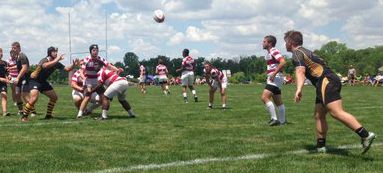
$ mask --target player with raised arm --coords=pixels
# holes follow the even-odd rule
[[[47,107],[47,111],[45,119],[49,119],[53,118],[53,110],[58,98],[56,93],[51,85],[47,80],[52,73],[57,69],[63,69],[68,72],[72,70],[79,62],[78,60],[74,60],[70,66],[66,67],[59,62],[64,59],[64,54],[58,55],[58,49],[54,47],[49,47],[47,50],[47,56],[40,61],[35,70],[31,73],[29,87],[30,85],[30,97],[28,101],[24,107],[23,112],[22,121],[27,123],[29,114],[33,108],[38,99],[40,93],[42,93],[48,97],[49,101]]]
[[[226,91],[227,85],[227,78],[225,74],[224,73],[213,66],[208,62],[207,61],[204,63],[204,67],[205,77],[207,83],[210,88],[209,93],[209,101],[208,108],[211,109],[213,108],[214,96],[214,94],[218,88],[220,90],[222,106],[223,109],[226,109],[227,99]]]
[[[96,94],[102,95],[102,93],[106,90],[102,87],[98,87],[96,91],[92,89],[97,85],[97,71],[96,71],[94,66],[95,62],[101,62],[103,66],[107,67],[108,69],[113,71],[120,72],[122,71],[122,69],[118,69],[107,61],[106,59],[102,58],[98,55],[99,53],[99,49],[97,44],[92,44],[89,48],[90,55],[85,58],[81,67],[81,76],[84,80],[84,85],[85,89],[84,92],[85,96],[80,106],[80,108],[77,115],[77,118],[82,118],[86,107],[91,98],[92,92],[90,91],[94,91],[98,93]]]
[[[189,55],[189,51],[188,49],[184,49],[182,53],[183,59],[181,68],[177,69],[176,72],[182,71],[181,79],[181,83],[183,88],[182,93],[183,91],[184,102],[187,103],[188,103],[187,91],[187,88],[189,88],[194,96],[195,103],[196,102],[198,102],[198,99],[195,88],[194,87],[194,76],[195,62],[193,58]]]
[[[286,63],[285,58],[281,54],[279,50],[275,48],[276,43],[277,41],[275,37],[270,35],[264,37],[263,42],[263,49],[267,50],[267,54],[265,58],[267,65],[267,83],[261,97],[262,100],[271,116],[271,120],[269,122],[269,126],[276,126],[281,124],[285,124],[286,121],[285,116],[285,107],[282,101],[281,92],[281,88],[283,84],[284,79],[283,75],[281,71]],[[279,116],[277,119],[277,116],[274,104],[277,106]],[[270,99],[273,98],[274,103]]]
[[[340,95],[341,87],[341,83],[339,77],[327,66],[323,60],[311,51],[303,47],[303,37],[301,32],[292,30],[285,33],[284,39],[285,41],[286,50],[292,53],[293,63],[295,67],[296,83],[295,102],[300,102],[303,96],[302,92],[305,79],[309,79],[316,89],[316,93],[314,117],[316,122],[317,150],[319,152],[326,152],[326,139],[328,128],[326,117],[327,113],[351,129],[360,136],[363,150],[362,154],[368,151],[372,143],[376,137],[374,133],[366,130],[353,115],[343,110],[342,100]]]
[[[97,61],[99,62],[95,62],[94,66],[96,71],[98,71],[97,74],[98,84],[94,89],[93,87],[92,92],[96,91],[99,87],[105,86],[106,90],[105,91],[101,97],[102,103],[102,115],[98,118],[96,119],[100,120],[104,120],[108,119],[108,113],[110,105],[110,100],[115,96],[117,96],[119,102],[122,106],[128,113],[128,118],[134,118],[135,116],[134,112],[132,110],[130,105],[126,99],[126,98],[125,94],[129,85],[128,82],[125,77],[121,77],[116,73],[115,72],[110,70],[103,66],[101,61]]]
[[[168,71],[167,67],[164,64],[163,60],[161,59],[158,60],[158,65],[156,67],[156,74],[158,75],[159,83],[161,86],[163,93],[166,95],[170,94],[170,92],[168,84],[168,76],[167,78]]]

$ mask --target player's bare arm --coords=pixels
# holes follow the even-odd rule
[[[297,67],[296,67],[295,71],[296,79],[296,88],[297,86],[295,97],[295,101],[296,103],[300,102],[302,95],[302,90],[304,85],[305,75],[305,69],[306,71],[305,67],[301,66]]]

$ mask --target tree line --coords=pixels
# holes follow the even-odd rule
[[[341,73],[344,77],[352,64],[356,68],[358,76],[368,74],[374,75],[378,73],[378,69],[383,65],[383,46],[377,46],[372,48],[360,49],[358,50],[347,48],[346,44],[332,41],[324,45],[319,49],[313,51],[325,61],[327,65],[337,73]],[[231,58],[222,58],[220,57],[209,59],[212,64],[219,69],[231,71],[232,76],[229,80],[234,83],[250,81],[264,82],[266,78],[266,63],[263,56],[250,55],[252,56],[243,56]],[[139,65],[142,64],[146,67],[147,74],[155,74],[155,69],[158,64],[158,60],[162,59],[164,63],[168,68],[170,76],[176,77],[182,75],[175,70],[180,67],[183,59],[180,57],[175,58],[159,55],[155,57],[147,59],[142,59],[133,52],[127,52],[121,61],[115,63],[114,66],[126,69],[121,75],[132,75],[135,77],[139,77]],[[51,77],[51,81],[59,83],[65,83],[68,79],[68,75],[64,72],[56,72]],[[194,57],[196,62],[196,76],[203,76],[203,64],[206,59],[205,57]],[[292,63],[291,55],[285,55],[287,63],[283,73],[294,75],[294,67]]]

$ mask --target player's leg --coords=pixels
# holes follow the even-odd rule
[[[3,88],[1,91],[1,95],[2,99],[1,97],[2,106],[3,116],[8,116],[10,115],[8,111],[7,110],[7,95],[6,88],[4,92]]]
[[[188,74],[184,72],[183,73],[181,76],[182,93],[184,100],[185,103],[188,103],[187,91],[188,83],[189,83],[188,80],[188,76],[187,76]]]
[[[215,89],[212,85],[212,87],[210,87],[209,92],[209,103],[208,108],[211,109],[213,108],[214,99],[214,95],[216,91],[216,87]]]
[[[92,111],[100,106],[100,101],[101,103],[100,96],[95,92],[93,93],[92,94],[90,98],[90,102],[91,104],[85,109],[84,114],[84,115],[88,115],[92,113]]]
[[[89,100],[90,102],[91,93],[92,95],[91,90],[92,90],[91,87],[87,87],[86,90],[85,95],[84,93],[84,98],[81,103],[80,106],[77,116],[77,118],[82,118],[86,107],[87,107]]]
[[[110,100],[111,98],[106,97],[108,96],[102,95],[101,99],[102,101],[101,100],[102,104],[102,113],[100,118],[97,119],[101,120],[105,120],[108,119],[108,113],[110,105]]]
[[[282,100],[282,94],[276,94],[278,95],[273,95],[272,97],[276,106],[277,106],[278,111],[279,115],[278,113],[278,119],[281,124],[282,124],[286,123],[285,112],[285,107]]]
[[[189,88],[191,91],[194,97],[195,102],[198,102],[198,97],[194,86],[194,82],[195,78],[194,77],[194,73],[192,72],[191,71],[188,77],[188,84]]]
[[[29,98],[27,103],[26,104],[23,109],[23,115],[21,120],[24,122],[27,122],[28,121],[28,117],[31,112],[34,108],[34,106],[38,99],[40,91],[36,88],[34,88],[30,90]]]
[[[273,94],[271,90],[273,89],[270,89],[271,85],[266,85],[265,89],[263,91],[262,96],[261,98],[266,108],[270,115],[271,120],[269,121],[269,125],[272,126],[279,125],[279,122],[276,113],[274,104],[271,100],[271,98]]]
[[[129,103],[126,99],[126,94],[125,94],[127,90],[128,89],[124,89],[124,90],[117,94],[117,95],[119,102],[122,106],[128,113],[128,115],[129,113],[128,118],[135,118],[135,114],[132,109]]]
[[[226,89],[226,88],[221,87],[220,90],[221,98],[222,108],[225,109],[226,109],[227,100]]]
[[[16,106],[17,106],[16,91],[16,85],[13,83],[10,84],[12,95],[12,100],[15,105]]]
[[[45,94],[49,99],[49,101],[47,105],[47,112],[45,118],[45,119],[49,119],[53,118],[53,114],[52,116],[53,110],[58,99],[58,97],[56,93],[53,89],[53,88],[51,89],[43,92],[44,96]]]
[[[15,89],[15,97],[18,110],[18,114],[21,115],[23,114],[23,103],[21,95],[21,88],[20,86],[16,86]]]
[[[79,109],[84,96],[83,95],[83,94],[75,90],[73,90],[72,93],[72,98],[77,109],[78,111]]]
[[[326,152],[326,137],[328,129],[328,125],[326,119],[327,110],[326,109],[321,103],[318,103],[315,105],[314,116],[316,124],[316,132],[317,142],[316,147],[318,152]]]

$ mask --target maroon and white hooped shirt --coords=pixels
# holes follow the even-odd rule
[[[93,58],[90,55],[85,58],[84,59],[83,63],[81,67],[84,72],[85,77],[90,78],[97,78],[97,71],[95,70],[95,66],[94,66],[96,61],[102,62],[105,67],[109,64],[107,60],[103,58],[99,57],[97,59]]]
[[[267,63],[267,74],[269,74],[275,71],[277,68],[281,60],[282,59],[284,58],[281,54],[279,50],[275,48],[271,48],[269,51],[269,52],[265,57],[265,59]]]
[[[99,71],[97,72],[97,76],[98,82],[103,84],[108,87],[112,84],[117,81],[123,80],[127,80],[126,79],[125,77],[121,77],[114,72],[115,71],[108,70],[108,69],[104,67]]]

